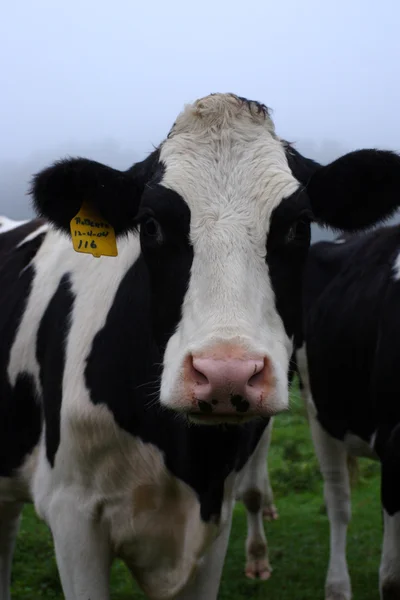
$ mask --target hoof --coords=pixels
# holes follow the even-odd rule
[[[275,505],[271,505],[263,508],[263,516],[264,520],[269,521],[273,521],[277,520],[279,516],[276,508]]]
[[[272,570],[270,565],[268,561],[264,559],[260,560],[249,560],[246,565],[245,574],[247,578],[252,579],[258,579],[266,581],[270,578]]]

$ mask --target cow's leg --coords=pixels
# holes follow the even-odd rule
[[[57,562],[64,594],[66,600],[110,600],[109,581],[111,562],[111,553],[106,533],[94,517],[90,517],[81,510],[79,496],[65,490],[53,499],[46,513],[46,520],[50,527],[54,541]]]
[[[351,516],[350,484],[347,463],[347,453],[343,443],[335,439],[325,432],[316,419],[313,411],[309,410],[309,421],[314,445],[324,482],[324,494],[330,527],[330,557],[326,581],[325,594],[326,600],[351,600],[351,587],[346,558],[346,543],[347,529]]]
[[[380,570],[380,586],[381,600],[400,600],[400,511],[391,516],[384,510],[384,531],[383,546]]]
[[[5,502],[0,504],[0,600],[11,600],[10,585],[12,562],[14,548],[19,526],[21,512],[23,507],[22,503]]]
[[[218,537],[213,543],[210,549],[196,573],[196,574],[187,587],[177,596],[175,600],[217,600],[218,593],[227,550],[228,546],[232,521],[233,503],[229,510],[229,514],[225,525]]]
[[[267,455],[271,437],[272,423],[272,418],[262,436],[253,455],[245,467],[236,499],[243,501],[246,508],[247,518],[246,561],[245,572],[247,577],[253,579],[258,577],[265,580],[269,578],[271,573],[271,568],[268,557],[268,550],[263,521],[263,514],[266,507],[276,516],[276,510],[273,504],[273,497],[268,475],[267,464]]]
[[[263,505],[263,512],[262,510],[263,518],[267,521],[278,520],[278,512],[274,502],[273,490],[270,482],[267,457],[271,439],[273,420],[272,417],[264,435],[264,460],[261,453],[257,455],[260,463],[260,468],[264,467],[264,482]]]
[[[383,457],[381,464],[381,495],[383,511],[383,521],[384,527],[383,544],[380,568],[380,586],[381,600],[400,600],[400,492],[398,471],[400,455],[400,427],[396,426],[385,433],[383,428],[377,435],[382,439],[386,438],[386,446],[382,453]]]

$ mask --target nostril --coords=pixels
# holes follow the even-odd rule
[[[209,402],[205,401],[199,401],[198,404],[200,411],[206,414],[210,414],[213,412],[213,408],[211,404]]]
[[[248,411],[250,407],[250,403],[239,395],[235,395],[231,396],[231,402],[232,406],[236,409],[236,411],[240,413],[244,413]]]
[[[196,359],[195,358],[194,360],[192,355],[190,363],[191,371],[190,376],[191,374],[191,379],[194,381],[199,385],[205,385],[209,384],[209,381],[206,375],[201,371],[196,363]]]
[[[197,384],[201,385],[205,385],[209,383],[209,382],[206,376],[198,370],[193,367],[193,371],[192,372],[193,378],[196,382]]]
[[[248,381],[247,385],[251,387],[257,387],[264,384],[267,376],[268,366],[266,359],[262,361],[255,361],[254,366],[254,370],[253,374]]]

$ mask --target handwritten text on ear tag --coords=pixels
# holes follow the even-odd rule
[[[74,250],[81,253],[87,253],[91,254],[95,257],[106,256],[110,256],[114,257],[118,255],[115,232],[112,226],[105,220],[101,216],[93,207],[84,202],[79,211],[73,218],[70,223],[70,227],[73,245]]]

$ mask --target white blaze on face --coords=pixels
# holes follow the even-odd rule
[[[275,387],[268,402],[273,413],[287,407],[287,371],[291,348],[281,319],[276,309],[266,261],[266,241],[272,212],[281,201],[295,192],[300,185],[290,171],[283,147],[274,132],[274,126],[269,116],[259,111],[256,104],[250,106],[231,95],[217,94],[205,98],[186,108],[178,118],[168,138],[162,146],[160,158],[166,169],[161,184],[179,193],[190,208],[191,216],[190,239],[194,253],[189,286],[183,303],[181,320],[166,349],[161,389],[161,402],[175,408],[187,402],[184,391],[183,372],[185,358],[189,355],[207,354],[219,343],[243,347],[247,354],[268,357],[273,372]]]

